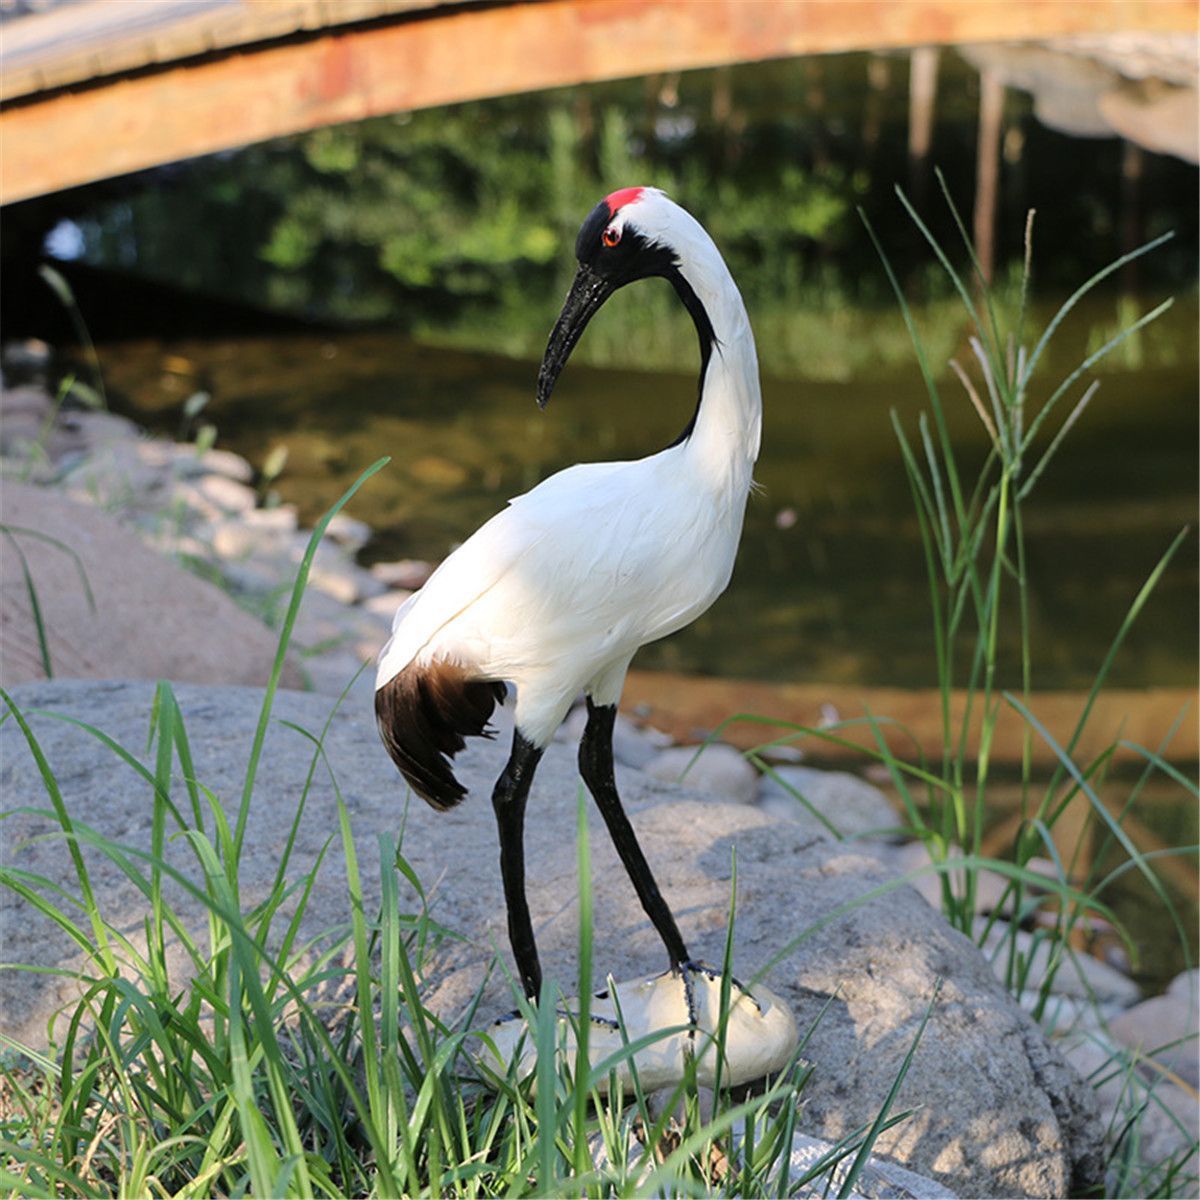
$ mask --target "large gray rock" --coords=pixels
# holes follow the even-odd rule
[[[68,499],[58,491],[5,481],[0,492],[0,520],[16,532],[12,534],[28,563],[46,633],[52,671],[56,677],[172,679],[203,683],[266,684],[276,654],[277,634],[237,606],[221,589],[175,565],[145,545],[140,537],[100,509]],[[7,685],[45,677],[32,601],[11,545],[4,545],[5,568],[0,576],[0,683]],[[290,657],[285,664],[283,683],[300,687],[304,678]],[[93,608],[71,552],[78,557],[94,599]]]
[[[883,1101],[941,977],[944,986],[896,1105],[917,1110],[879,1142],[881,1153],[963,1195],[1061,1196],[1097,1181],[1101,1132],[1092,1094],[999,985],[978,953],[905,885],[831,920],[830,914],[892,878],[872,857],[771,819],[753,806],[714,803],[619,768],[619,782],[640,838],[693,955],[721,961],[734,849],[737,853],[736,970],[744,980],[807,932],[769,973],[770,984],[792,1004],[803,1031],[819,1020],[806,1051],[816,1070],[804,1092],[803,1131],[832,1140],[872,1118]],[[458,760],[471,794],[463,805],[441,816],[416,803],[404,820],[405,790],[378,744],[369,710],[359,704],[334,716],[324,745],[353,822],[369,912],[380,896],[376,834],[397,833],[404,821],[404,853],[428,889],[433,918],[474,940],[444,944],[427,977],[429,1004],[450,1019],[480,984],[495,945],[509,958],[489,791],[506,755],[505,738],[476,744]],[[532,914],[546,971],[573,992],[576,976],[577,886],[574,838],[579,783],[572,748],[551,745],[532,789],[526,830]],[[32,721],[73,815],[123,842],[148,845],[151,807],[147,787],[78,727],[38,716]],[[596,933],[594,982],[663,970],[665,953],[643,915],[600,823],[588,805]],[[245,905],[262,897],[274,872],[310,761],[310,743],[277,721],[268,736],[250,817],[240,877]],[[199,777],[231,810],[235,808],[261,695],[252,689],[181,687],[178,692]],[[17,703],[94,721],[136,754],[143,753],[152,689],[141,683],[41,683],[16,688]],[[302,937],[336,926],[349,916],[332,790],[319,771],[299,832],[291,878],[295,881],[332,835],[336,840],[314,890]],[[4,1032],[24,1040],[43,1041],[47,1015],[69,998],[71,988],[47,976],[0,974]],[[3,960],[51,965],[79,961],[45,920],[5,895]],[[66,883],[70,864],[60,839],[33,840],[49,822],[18,813],[4,820],[3,861]],[[0,778],[7,807],[46,805],[39,777],[13,720],[0,727]],[[112,866],[90,854],[100,905],[135,937],[146,905]],[[328,697],[282,693],[274,714],[318,732],[329,714]],[[513,1007],[503,975],[493,972],[480,1018]],[[196,864],[180,838],[166,853],[193,874]],[[195,905],[176,895],[177,906],[197,928],[202,924]],[[406,904],[415,900],[400,879]]]

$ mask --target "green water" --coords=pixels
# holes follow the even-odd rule
[[[218,443],[261,463],[274,446],[287,446],[287,467],[276,487],[311,522],[377,456],[393,458],[349,510],[377,530],[366,559],[408,556],[439,559],[509,498],[573,461],[645,455],[671,442],[692,411],[696,384],[692,374],[598,369],[572,362],[545,414],[532,401],[536,363],[435,347],[383,333],[110,344],[100,354],[116,404],[151,424],[175,432],[183,399],[198,387],[214,395],[206,414],[219,428]],[[764,378],[764,444],[734,579],[726,595],[691,628],[640,653],[637,665],[763,679],[922,687],[935,683],[926,580],[916,520],[888,416],[894,407],[910,431],[926,398],[915,367],[849,383]],[[1176,532],[1195,518],[1195,344],[1186,337],[1195,306],[1175,318],[1179,352],[1173,365],[1111,370],[1026,509],[1035,688],[1087,687],[1130,601]],[[1195,539],[1185,546],[1117,660],[1111,680],[1121,686],[1195,685],[1197,656]],[[986,449],[980,422],[955,385],[946,384],[951,434],[965,464],[976,464]]]

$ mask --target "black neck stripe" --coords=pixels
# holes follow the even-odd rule
[[[709,364],[713,348],[717,343],[716,335],[706,309],[691,286],[681,273],[677,265],[673,264],[664,274],[670,281],[683,304],[692,318],[698,336],[701,360],[696,403],[692,416],[682,431],[667,448],[681,444],[689,438],[694,430],[704,396],[704,388]]]

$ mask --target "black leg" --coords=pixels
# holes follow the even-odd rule
[[[613,841],[645,911],[658,931],[669,953],[672,968],[678,968],[690,959],[673,917],[657,886],[620,801],[615,782],[612,751],[612,740],[616,714],[616,706],[595,706],[589,696],[587,700],[588,719],[580,745],[579,756],[580,771],[606,823]]]
[[[535,770],[543,752],[525,739],[518,729],[515,733],[510,758],[493,791],[493,803],[499,830],[501,868],[507,911],[510,942],[526,996],[536,1001],[541,989],[541,971],[529,912],[526,900],[523,842],[524,816],[527,797]]]

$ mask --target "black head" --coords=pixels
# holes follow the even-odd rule
[[[684,287],[694,302],[695,297],[679,272],[678,256],[661,234],[651,237],[639,226],[638,210],[651,204],[675,207],[663,194],[652,189],[628,188],[611,194],[598,204],[583,223],[575,244],[579,268],[550,337],[538,376],[537,402],[545,408],[558,376],[591,318],[616,290],[636,280],[656,276],[672,279],[677,291]]]

